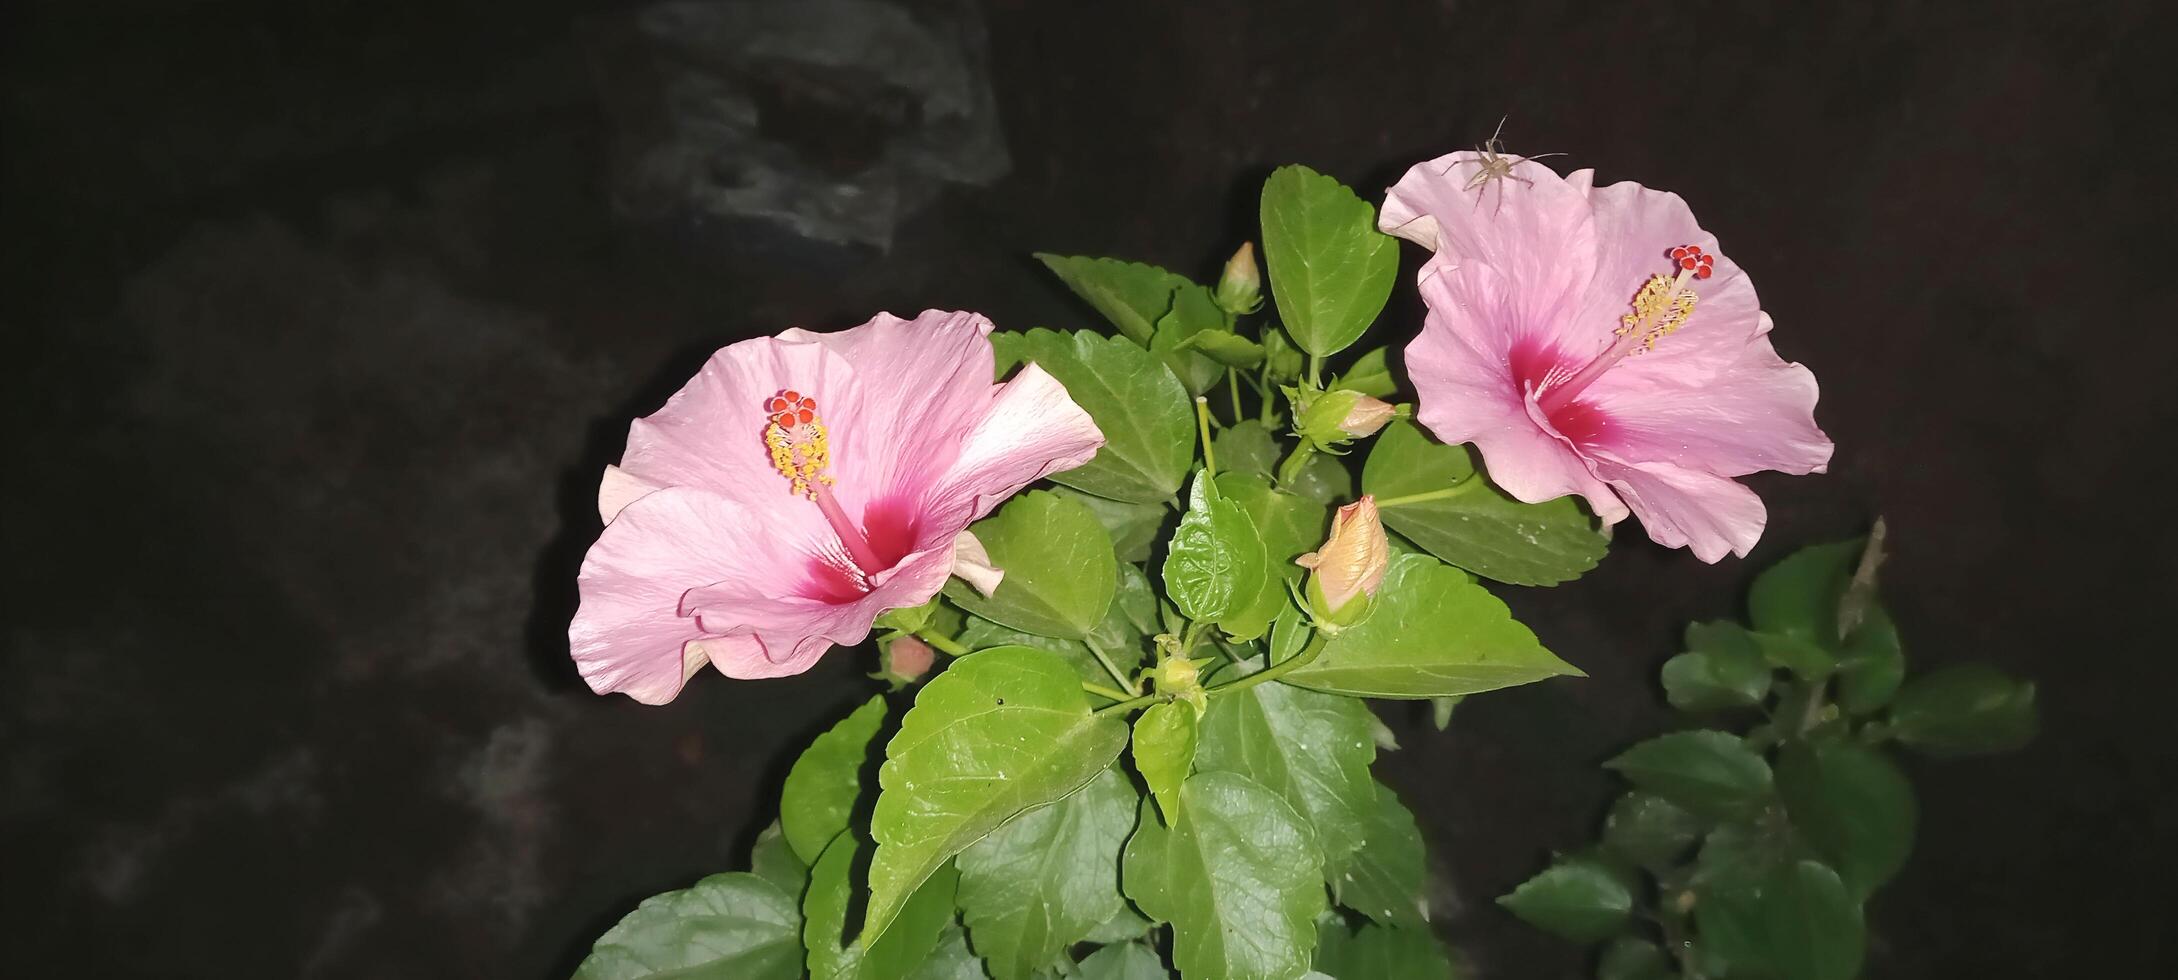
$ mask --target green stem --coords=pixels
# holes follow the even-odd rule
[[[1318,390],[1322,388],[1320,377],[1323,360],[1321,356],[1311,354],[1308,359],[1307,366],[1307,378],[1309,386]]]
[[[1208,689],[1211,695],[1235,692],[1257,684],[1275,680],[1310,663],[1320,655],[1328,640],[1328,633],[1318,630],[1301,652],[1267,669]]]
[[[1195,399],[1195,405],[1202,456],[1204,460],[1206,475],[1214,479],[1216,474],[1216,467],[1209,427],[1209,412],[1206,398],[1198,395]]]
[[[1092,715],[1101,715],[1128,711],[1151,704],[1151,703],[1168,699],[1166,695],[1153,693],[1143,695],[1093,710]]]
[[[1278,482],[1281,487],[1286,487],[1298,481],[1302,470],[1315,451],[1314,445],[1304,439],[1295,448],[1280,464],[1278,470]]]
[[[1392,497],[1381,497],[1376,499],[1375,504],[1380,509],[1455,497],[1469,492],[1480,482],[1473,475],[1452,486],[1430,491]]]
[[[1253,382],[1259,397],[1259,421],[1267,428],[1273,427],[1275,419],[1275,401],[1272,395],[1272,387],[1269,380],[1269,368],[1267,358],[1264,365],[1258,372]]]
[[[1110,656],[1091,638],[1084,637],[1083,642],[1107,672],[1126,692],[1126,697],[1140,694],[1139,687],[1117,668]],[[1125,700],[1124,696],[1118,700]]]
[[[1245,418],[1239,388],[1239,375],[1237,370],[1233,368],[1228,368],[1226,374],[1227,384],[1234,423],[1237,424]]]
[[[1128,700],[1130,696],[1128,692],[1085,681],[1081,685],[1083,690],[1096,694],[1116,702]]]
[[[916,631],[913,635],[934,648],[951,656],[958,657],[974,652],[968,647],[954,639],[930,631]]]

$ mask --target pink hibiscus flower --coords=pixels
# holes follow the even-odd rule
[[[883,313],[863,326],[824,335],[795,329],[723,348],[657,412],[633,423],[621,464],[607,469],[598,494],[605,530],[587,554],[579,578],[581,604],[569,629],[572,654],[587,683],[599,693],[619,691],[647,704],[666,703],[707,662],[733,678],[779,677],[804,672],[832,646],[860,643],[883,611],[925,603],[956,573],[988,594],[1002,576],[966,527],[1039,477],[1085,463],[1105,441],[1095,424],[1054,378],[1032,363],[1006,384],[993,384],[992,324],[978,314],[929,311],[909,322]]]
[[[1498,486],[1527,503],[1578,493],[1607,524],[1637,514],[1655,542],[1689,549],[1705,563],[1751,550],[1767,521],[1761,499],[1733,478],[1765,470],[1802,474],[1824,470],[1834,446],[1812,419],[1819,387],[1807,368],[1780,360],[1767,337],[1772,325],[1745,273],[1721,252],[1679,196],[1627,182],[1595,187],[1591,170],[1564,177],[1531,160],[1495,167],[1480,153],[1459,152],[1416,165],[1389,191],[1380,216],[1381,229],[1435,250],[1418,277],[1428,312],[1423,331],[1405,352],[1423,424],[1447,443],[1474,442]]]

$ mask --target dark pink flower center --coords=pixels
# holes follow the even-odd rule
[[[839,551],[810,558],[802,595],[836,604],[854,602],[869,592],[872,577],[891,568],[914,549],[918,528],[918,511],[908,502],[895,498],[882,498],[866,505],[859,523],[849,516],[831,489],[835,479],[829,474],[829,433],[813,398],[787,388],[763,402],[767,417],[763,438],[774,467],[789,481],[792,492],[809,500],[818,507],[838,541]]]
[[[1560,388],[1580,373],[1580,367],[1555,346],[1547,344],[1531,336],[1517,341],[1509,353],[1509,364],[1515,384],[1522,393],[1535,395],[1552,428],[1578,446],[1587,446],[1599,439],[1608,427],[1609,417],[1591,402],[1570,398],[1554,400],[1544,396]]]

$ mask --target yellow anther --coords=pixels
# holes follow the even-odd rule
[[[1616,335],[1630,339],[1643,350],[1653,349],[1658,341],[1676,331],[1686,322],[1696,305],[1697,295],[1685,286],[1688,275],[1673,277],[1655,274],[1642,287],[1632,301],[1632,312],[1622,315],[1620,327],[1615,330]]]
[[[814,500],[817,485],[830,485],[834,480],[825,472],[829,463],[828,436],[820,419],[785,427],[774,421],[767,424],[764,437],[774,468],[790,482],[793,493]]]

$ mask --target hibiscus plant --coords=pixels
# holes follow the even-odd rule
[[[1039,257],[1116,331],[997,331],[982,315],[933,311],[826,334],[796,330],[727,346],[657,412],[638,421],[599,489],[604,531],[584,563],[571,652],[592,688],[661,704],[707,665],[741,680],[798,674],[830,650],[877,638],[886,685],[799,755],[745,870],[647,900],[599,940],[580,977],[1144,978],[1451,977],[1455,966],[1430,934],[1422,841],[1412,814],[1369,771],[1383,732],[1364,699],[1451,699],[1580,673],[1513,618],[1492,587],[1558,585],[1593,568],[1628,515],[1657,542],[1710,562],[1751,549],[1766,522],[1761,501],[1734,479],[1759,470],[1821,471],[1832,446],[1813,421],[1814,376],[1775,355],[1752,285],[1676,195],[1502,156],[1490,148],[1416,164],[1376,208],[1330,177],[1293,165],[1269,177],[1261,201],[1262,266],[1244,244],[1213,284],[1113,258]],[[1397,236],[1429,249],[1416,281],[1428,318],[1403,355],[1413,391],[1399,390],[1384,347],[1355,351],[1400,279]]]
[[[1857,975],[1867,946],[1861,909],[1872,893],[1899,872],[1911,849],[1918,814],[1910,783],[1885,747],[1895,744],[1937,759],[2009,751],[2031,740],[2038,726],[2034,685],[1979,663],[1955,665],[1909,680],[1897,628],[1875,593],[1885,528],[1880,520],[1867,539],[1805,548],[1764,571],[1750,589],[1748,625],[1727,621],[1691,624],[1685,651],[1665,662],[1660,677],[1667,699],[1697,725],[1642,741],[1605,764],[1633,784],[1610,807],[1597,845],[1566,854],[1499,901],[1518,917],[1567,939],[1600,945],[1599,980],[1773,977],[1782,980],[1846,980]]]

